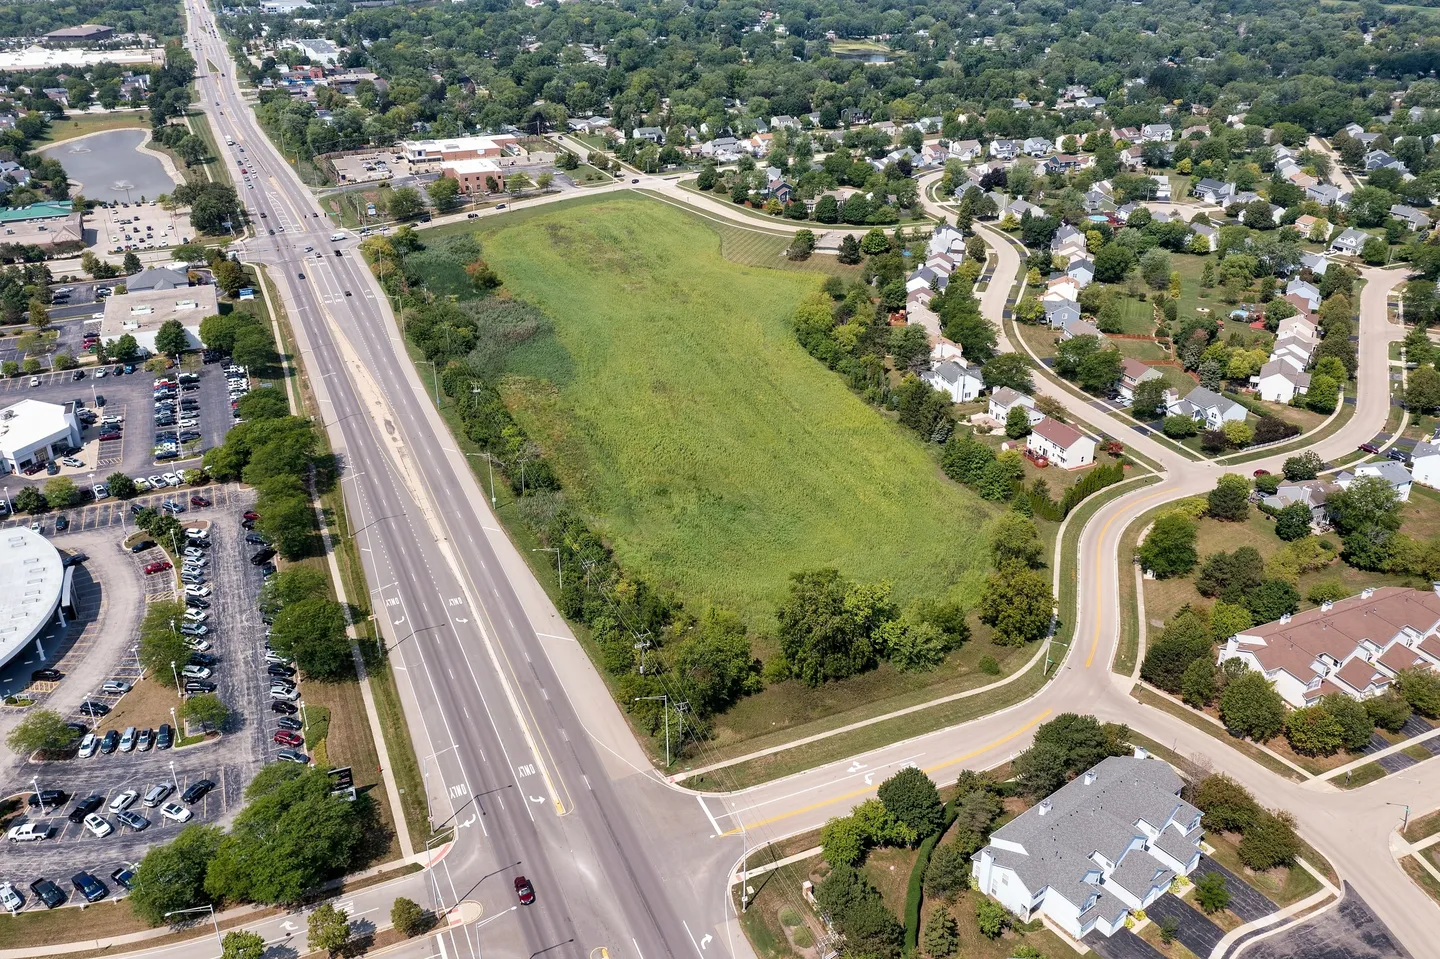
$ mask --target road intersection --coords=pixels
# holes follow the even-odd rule
[[[301,361],[343,469],[342,487],[385,640],[397,673],[436,828],[455,831],[426,870],[346,897],[380,926],[398,894],[456,912],[458,923],[401,951],[414,956],[592,956],[751,956],[729,899],[730,877],[745,848],[814,828],[870,795],[889,772],[912,762],[943,781],[966,767],[993,766],[1026,747],[1036,725],[1062,711],[1088,712],[1133,726],[1244,781],[1265,804],[1292,809],[1305,836],[1360,892],[1416,957],[1434,956],[1434,906],[1398,867],[1386,848],[1393,821],[1384,803],[1440,796],[1440,764],[1423,764],[1353,792],[1283,780],[1179,720],[1137,704],[1110,668],[1119,631],[1119,540],[1131,521],[1154,504],[1211,489],[1224,467],[1192,462],[1063,389],[1051,389],[1077,420],[1126,442],[1165,470],[1162,482],[1117,498],[1098,511],[1081,533],[1076,637],[1056,679],[1030,699],[990,716],[739,792],[697,794],[666,782],[649,763],[600,677],[488,507],[488,500],[428,398],[432,383],[411,365],[394,314],[351,239],[333,243],[323,211],[261,131],[229,69],[196,81],[218,135],[246,148],[221,151],[260,230],[241,246],[245,259],[266,266],[295,331]],[[1382,429],[1390,407],[1388,347],[1404,330],[1388,321],[1386,295],[1404,274],[1373,270],[1361,298],[1360,386],[1354,417],[1314,449],[1327,459],[1350,451]],[[981,227],[999,260],[981,306],[1004,334],[1003,309],[1021,261],[1008,243]],[[208,8],[188,0],[186,10],[197,61],[230,62]],[[743,216],[655,176],[587,192],[640,188],[736,221]],[[299,942],[304,917],[268,918],[255,926],[269,941]],[[535,883],[539,902],[516,910],[510,880],[523,873]],[[145,955],[213,956],[194,941]],[[255,173],[255,190],[243,190],[240,162]],[[1279,468],[1279,454],[1246,468]]]

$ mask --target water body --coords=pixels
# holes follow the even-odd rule
[[[118,129],[55,145],[40,151],[43,155],[61,162],[71,180],[83,184],[77,191],[89,199],[104,201],[138,202],[143,195],[148,201],[174,189],[177,183],[166,171],[164,166],[154,154],[138,149],[148,136],[148,131],[141,129]]]

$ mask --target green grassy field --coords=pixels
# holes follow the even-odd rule
[[[892,580],[899,597],[950,593],[973,601],[986,562],[979,527],[993,511],[944,477],[922,445],[850,393],[842,381],[798,348],[788,324],[795,304],[818,285],[818,277],[745,266],[725,259],[715,230],[695,217],[648,200],[596,197],[591,201],[481,228],[486,257],[512,293],[536,304],[556,319],[556,335],[515,352],[504,390],[520,421],[545,450],[572,496],[609,541],[625,567],[679,593],[698,611],[710,603],[732,607],[763,628],[795,570],[832,565],[858,580]]]

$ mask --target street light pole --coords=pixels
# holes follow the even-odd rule
[[[1408,818],[1410,811],[1410,805],[1406,803],[1386,802],[1386,805],[1401,807],[1403,811],[1401,831],[1403,833],[1408,827]]]
[[[214,907],[208,904],[203,906],[171,911],[164,914],[163,918],[167,919],[174,915],[179,915],[207,911],[211,919],[218,942],[223,952],[223,941],[216,917]]]
[[[172,674],[176,682],[177,690],[177,698],[182,698],[182,692],[178,677],[178,672],[176,668],[176,662],[171,660]]]

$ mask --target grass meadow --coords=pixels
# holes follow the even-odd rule
[[[513,353],[503,392],[519,420],[544,449],[572,497],[613,545],[624,567],[681,594],[696,611],[714,603],[739,610],[762,635],[793,571],[830,565],[859,580],[891,580],[901,598],[946,593],[973,602],[987,563],[980,527],[993,510],[943,476],[924,446],[849,392],[840,379],[799,349],[788,323],[796,303],[820,284],[817,276],[745,265],[724,258],[717,230],[681,211],[641,198],[600,197],[478,230],[486,258],[512,293],[544,309],[555,321],[555,334]]]

